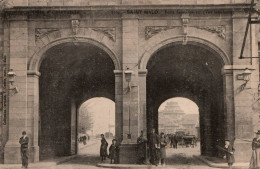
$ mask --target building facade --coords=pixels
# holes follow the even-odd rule
[[[158,130],[159,132],[163,132],[169,134],[173,134],[177,131],[183,131],[187,134],[194,135],[198,136],[196,127],[198,126],[199,128],[199,115],[197,114],[185,114],[184,112],[179,105],[178,102],[167,102],[164,109],[160,111],[159,112],[158,117],[159,115],[158,126]]]
[[[168,0],[43,0],[11,0],[2,2],[0,29],[1,83],[1,125],[0,129],[1,151],[1,159],[3,163],[20,163],[20,147],[18,140],[22,131],[26,130],[30,139],[30,161],[36,162],[47,154],[51,156],[60,155],[67,155],[76,153],[76,142],[77,110],[80,104],[93,97],[106,97],[116,102],[116,137],[122,140],[120,155],[120,163],[135,163],[135,147],[136,139],[142,129],[147,136],[153,127],[158,131],[158,107],[166,100],[173,97],[185,97],[195,102],[200,110],[200,124],[201,154],[215,157],[217,150],[216,145],[222,145],[225,138],[231,139],[236,149],[236,161],[249,161],[251,145],[243,139],[252,139],[259,116],[257,99],[259,94],[259,58],[239,59],[241,49],[247,21],[248,11],[251,3],[247,0],[225,0],[221,1],[209,0],[174,1]],[[244,56],[257,56],[258,48],[259,30],[258,25],[251,25],[244,51]],[[9,83],[8,72],[12,69],[17,75],[13,85],[19,89],[18,93],[12,94],[13,90]],[[241,77],[246,68],[250,69],[251,75],[250,80],[245,82]]]

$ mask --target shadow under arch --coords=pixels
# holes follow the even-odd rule
[[[115,70],[121,70],[121,65],[119,60],[115,53],[113,51],[103,44],[95,40],[89,38],[79,37],[68,37],[66,38],[62,38],[54,40],[50,42],[42,47],[38,47],[39,49],[34,53],[29,61],[27,69],[31,71],[39,72],[40,67],[42,62],[46,56],[45,55],[46,51],[47,51],[53,47],[54,47],[61,44],[68,43],[73,43],[76,45],[82,43],[86,43],[97,47],[107,53],[112,60],[114,64],[115,68]]]
[[[94,45],[86,43],[79,43],[79,45],[75,47],[73,42],[66,42],[52,47],[47,50],[40,66],[41,75],[39,78],[39,114],[40,118],[39,123],[39,150],[40,160],[42,160],[53,157],[76,154],[76,118],[77,104],[80,104],[85,99],[93,97],[104,96],[114,100],[115,94],[115,76],[113,71],[115,66],[109,55],[103,50]]]
[[[179,36],[175,37],[172,37],[164,40],[160,42],[155,44],[151,44],[151,47],[144,52],[139,61],[139,69],[146,69],[148,63],[151,57],[158,51],[159,51],[164,48],[178,44],[182,44],[183,42],[183,36]],[[201,38],[196,37],[188,36],[188,40],[187,44],[189,44],[201,47],[212,52],[213,54],[214,52],[216,56],[220,56],[219,57],[220,62],[221,60],[222,66],[227,65],[231,65],[231,61],[228,56],[221,48],[209,41]]]
[[[221,69],[226,62],[222,60],[216,52],[200,46],[189,43],[187,45],[183,45],[180,43],[169,43],[164,46],[158,47],[148,59],[145,64],[141,65],[143,68],[147,68],[147,105],[147,127],[148,135],[152,128],[158,129],[158,109],[162,102],[173,97],[184,97],[189,99],[198,105],[200,112],[200,134],[203,140],[201,143],[201,155],[218,156],[219,152],[215,146],[222,143],[225,136],[223,88],[223,78],[221,73]],[[222,140],[219,142],[216,140]]]

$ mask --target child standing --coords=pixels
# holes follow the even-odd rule
[[[235,161],[234,157],[234,153],[235,149],[233,147],[230,143],[230,140],[225,140],[225,144],[224,148],[226,151],[225,150],[226,155],[223,157],[226,158],[229,168],[231,169],[233,164]]]
[[[117,141],[118,140],[114,139],[113,138],[111,146],[109,148],[109,157],[111,160],[111,164],[114,163],[114,164],[117,163],[118,156],[119,152],[119,147],[117,143]]]

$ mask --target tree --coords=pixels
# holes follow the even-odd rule
[[[79,133],[86,133],[88,131],[92,130],[93,126],[93,122],[94,122],[92,113],[87,110],[87,107],[82,107],[84,108],[80,109],[79,116]]]

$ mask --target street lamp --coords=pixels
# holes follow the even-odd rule
[[[12,84],[14,83],[16,74],[13,70],[14,69],[10,69],[10,70],[7,74],[9,79],[10,87],[9,86],[9,91],[13,92],[13,94],[19,93],[18,92],[18,88]]]
[[[7,75],[8,75],[10,84],[13,85],[13,83],[15,79],[16,73],[12,71],[14,70],[12,69],[10,69],[10,70]]]
[[[125,75],[125,78],[128,83],[128,91],[131,91],[131,85],[130,84],[131,78],[134,73],[133,71],[128,68],[124,71]]]
[[[242,74],[243,76],[243,78],[246,83],[250,80],[251,76],[251,72],[247,67]]]
[[[129,97],[128,114],[129,112],[129,131],[127,135],[127,138],[130,139],[131,139],[130,122],[131,114],[130,116],[131,109],[130,111],[131,99],[131,87],[130,82],[132,77],[132,73],[133,74],[135,73],[127,67],[128,68],[124,71],[125,77],[125,78],[128,83],[127,93],[130,92]]]

